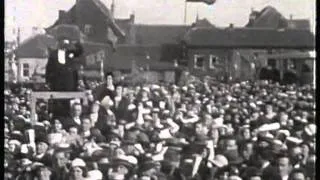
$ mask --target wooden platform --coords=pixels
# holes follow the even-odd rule
[[[36,116],[36,105],[37,99],[42,99],[46,100],[51,99],[75,99],[73,98],[82,99],[85,105],[86,103],[87,105],[87,100],[86,93],[84,92],[62,92],[46,91],[43,91],[39,92],[33,92],[30,94],[31,98],[31,121],[33,125],[37,120],[35,114]]]

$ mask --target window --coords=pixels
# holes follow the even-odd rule
[[[275,67],[276,67],[276,60],[274,59],[268,59],[268,63],[267,61],[268,66]]]
[[[203,55],[194,55],[194,68],[203,68],[204,66],[204,61],[205,59]]]
[[[209,67],[210,69],[214,69],[216,66],[217,64],[218,66],[218,57],[213,55],[210,55],[209,62]]]
[[[92,26],[88,24],[85,24],[84,29],[85,34],[87,34],[87,35],[91,33]]]
[[[29,69],[29,64],[28,63],[24,63],[23,65],[22,63],[23,77],[29,77],[30,74]]]

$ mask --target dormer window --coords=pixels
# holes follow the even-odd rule
[[[84,29],[84,33],[88,35],[89,34],[90,34],[92,30],[92,26],[88,24],[85,24]]]

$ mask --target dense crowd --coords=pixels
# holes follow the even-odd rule
[[[110,74],[105,83],[90,90],[83,88],[87,95],[87,102],[74,99],[70,101],[70,113],[65,116],[56,116],[50,112],[50,103],[40,99],[37,103],[37,123],[32,124],[30,113],[30,94],[32,90],[24,88],[15,89],[5,88],[5,179],[74,180],[92,179],[97,180],[166,180],[315,180],[315,92],[312,86],[283,85],[266,81],[248,82],[227,84],[211,82],[206,78],[197,83],[187,81],[178,84],[156,84],[137,86],[129,86],[120,82],[114,83]]]

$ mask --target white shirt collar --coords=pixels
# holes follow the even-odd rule
[[[288,175],[284,176],[283,175],[282,180],[288,180]]]
[[[262,168],[263,169],[267,167],[270,163],[268,160],[267,162],[263,163]]]
[[[75,117],[73,118],[75,122],[79,125],[81,125],[81,121],[79,117]]]

